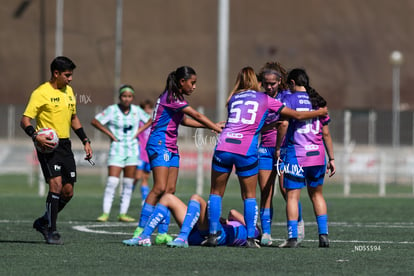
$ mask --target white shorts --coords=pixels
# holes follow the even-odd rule
[[[114,166],[123,168],[127,166],[136,166],[139,164],[139,160],[138,156],[121,156],[115,155],[113,156],[109,155],[108,158],[107,165],[110,166]]]

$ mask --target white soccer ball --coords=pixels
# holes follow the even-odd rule
[[[37,135],[40,136],[46,136],[47,140],[49,140],[54,143],[53,148],[46,147],[42,147],[36,140],[35,143],[34,143],[37,150],[42,153],[50,153],[54,151],[58,146],[59,142],[59,138],[55,130],[51,128],[42,128],[37,131]]]

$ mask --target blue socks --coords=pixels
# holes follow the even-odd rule
[[[250,238],[254,238],[255,236],[256,225],[258,213],[258,209],[257,205],[256,198],[248,198],[244,200],[244,215],[247,231],[247,237]]]
[[[260,210],[260,214],[261,224],[262,230],[264,234],[271,234],[272,213],[273,208],[261,208]]]
[[[157,205],[154,210],[154,211],[148,220],[148,222],[145,226],[144,230],[143,231],[140,235],[141,238],[149,238],[156,228],[161,222],[165,220],[165,218],[169,212],[168,208],[165,206],[161,204],[157,204]]]
[[[325,214],[316,217],[318,228],[318,233],[321,234],[328,234],[328,218],[327,214]]]
[[[190,200],[188,204],[187,212],[180,230],[178,237],[186,241],[188,240],[188,237],[191,231],[198,220],[200,215],[200,204],[199,202],[194,200]]]
[[[150,191],[149,187],[147,186],[141,186],[140,190],[141,192],[141,196],[142,200],[145,200],[147,197]]]
[[[212,194],[210,194],[208,202],[208,209],[209,229],[209,233],[212,234],[216,234],[219,228],[219,226],[220,222],[219,222],[221,214],[222,208],[222,197],[218,195]]]
[[[169,229],[170,219],[170,212],[167,208],[167,212],[164,217],[164,218],[159,224],[158,230],[158,234],[165,234],[167,233]]]
[[[140,221],[139,219],[138,227],[144,228],[147,223],[147,222],[149,218],[153,212],[155,208],[156,207],[145,202],[141,212]]]
[[[288,234],[288,239],[293,238],[297,238],[298,236],[298,231],[297,227],[298,225],[298,221],[296,220],[290,220],[287,222]]]

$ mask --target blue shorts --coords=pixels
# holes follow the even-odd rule
[[[284,188],[289,189],[300,189],[306,186],[306,185],[312,187],[316,187],[323,184],[326,169],[326,165],[322,165],[305,167],[300,166],[297,162],[295,157],[284,161]]]
[[[188,244],[191,245],[201,245],[203,241],[207,239],[209,235],[209,231],[207,230],[203,230],[205,231],[198,230],[197,225],[195,225],[188,237]]]
[[[188,244],[191,245],[201,245],[203,241],[207,239],[209,235],[209,231],[207,230],[202,231],[197,228],[196,224],[188,236]],[[219,246],[224,245],[226,245],[227,241],[227,236],[225,231],[221,223],[219,223],[218,227],[218,232],[222,232],[221,233],[218,240],[218,244]]]
[[[275,151],[275,147],[259,147],[258,154],[259,152],[259,170],[273,170],[276,162],[275,161],[274,155]]]
[[[180,157],[178,153],[173,153],[169,151],[165,148],[148,148],[147,146],[147,150],[150,162],[151,169],[155,167],[179,167],[179,165]]]
[[[245,156],[238,154],[222,151],[215,150],[212,162],[212,169],[218,172],[225,173],[231,173],[234,164],[236,168],[236,173],[238,176],[245,177],[251,176],[257,174],[259,169],[258,164],[258,155]]]
[[[152,170],[151,169],[150,163],[140,160],[138,162],[137,168],[136,166],[137,170],[141,170],[147,173],[148,173]]]

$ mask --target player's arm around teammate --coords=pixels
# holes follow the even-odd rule
[[[179,163],[180,157],[177,144],[178,129],[179,125],[183,123],[191,126],[198,127],[203,126],[214,130],[220,133],[221,129],[217,125],[191,107],[186,100],[184,96],[190,96],[194,91],[196,87],[197,77],[195,70],[188,66],[181,66],[168,75],[164,91],[159,97],[154,110],[151,131],[146,147],[153,175],[154,184],[146,199],[142,209],[140,219],[137,227],[134,233],[133,238],[138,236],[142,231],[147,223],[150,216],[153,212],[156,204],[165,193],[175,193],[176,185],[179,169]],[[169,215],[167,215],[158,229],[157,243],[167,243],[171,237],[167,236],[169,221]],[[190,116],[192,120],[186,119],[186,115]]]

